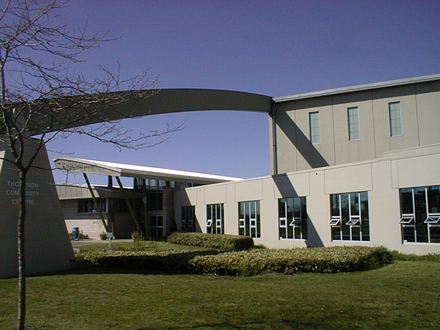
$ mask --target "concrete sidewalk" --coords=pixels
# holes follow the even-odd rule
[[[86,239],[82,240],[77,240],[79,241],[72,240],[71,243],[73,248],[90,245],[97,244],[109,244],[109,240],[97,240],[89,239]],[[112,239],[112,244],[122,242],[133,242],[133,240],[131,239],[114,239],[113,241]]]

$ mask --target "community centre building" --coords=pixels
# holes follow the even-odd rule
[[[136,166],[70,158],[55,159],[56,168],[77,172],[107,175],[110,183],[106,186],[57,186],[68,228],[76,227],[95,236],[110,230],[119,238],[128,237],[133,230],[141,230],[146,236],[161,236],[176,230],[252,236],[255,242],[273,248],[310,247],[345,245],[383,246],[404,253],[440,253],[440,91],[440,74],[274,98],[268,103],[268,112],[271,152],[271,175],[246,180]],[[133,188],[116,187],[112,180],[122,176],[133,178]]]

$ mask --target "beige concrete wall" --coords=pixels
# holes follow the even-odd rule
[[[202,187],[192,188],[179,192],[179,197],[175,199],[176,212],[183,205],[195,205],[198,220],[201,225],[201,231],[205,232],[206,213],[206,201],[224,203],[225,229],[226,234],[238,234],[238,201],[260,200],[261,224],[261,237],[254,240],[255,244],[262,244],[272,248],[278,248],[350,245],[385,246],[390,249],[406,253],[424,254],[429,253],[440,253],[440,244],[416,243],[402,243],[401,237],[399,189],[405,187],[415,187],[431,185],[440,185],[440,178],[437,165],[440,161],[440,145],[416,148],[386,154],[385,158],[374,160],[334,166],[242,181],[238,183],[226,183]],[[330,220],[330,194],[368,191],[369,200],[370,242],[353,241],[331,241],[331,229],[328,224]],[[306,196],[308,217],[308,240],[282,240],[278,238],[278,198],[293,196]]]
[[[100,234],[104,232],[105,232],[105,230],[101,220],[91,219],[84,219],[80,220],[67,220],[65,221],[67,229],[69,233],[72,233],[74,227],[78,227],[81,234],[88,235],[89,239],[96,239],[96,240],[100,239]]]
[[[373,100],[374,122],[374,128],[376,155],[377,158],[381,158],[386,151],[397,150],[419,146],[419,141],[418,136],[419,132],[419,128],[417,124],[416,99],[416,95],[411,95],[407,96],[399,96]],[[400,102],[402,122],[402,136],[390,137],[389,107],[389,102]]]
[[[335,157],[335,163],[338,164],[350,163],[360,161],[376,158],[375,142],[374,129],[373,103],[370,99],[366,101],[352,102],[340,104],[336,104],[333,106],[334,130],[335,137],[334,141]],[[353,107],[358,107],[359,117],[360,138],[357,140],[349,140],[348,119],[348,109]]]
[[[26,251],[26,266],[28,275],[69,269],[74,256],[64,221],[62,210],[57,195],[49,162],[46,151],[42,149],[35,161],[36,168],[32,168],[28,174],[27,215],[25,229]],[[0,191],[2,195],[0,199],[0,278],[18,276],[17,241],[18,199],[17,193],[18,171],[8,162],[3,159],[11,157],[4,146],[0,146]],[[32,146],[28,144],[27,148],[32,151]]]
[[[427,145],[440,142],[440,130],[438,129],[440,126],[440,115],[438,115],[440,112],[440,92],[432,92],[428,94],[421,94],[417,95],[417,101],[416,105],[417,109],[417,120],[419,127],[420,145]]]
[[[440,124],[440,83],[436,81],[432,82],[391,87],[367,91],[359,91],[276,103],[275,108],[276,134],[276,146],[273,145],[273,129],[272,116],[269,120],[269,127],[271,138],[271,156],[276,151],[276,164],[272,159],[272,174],[277,169],[277,173],[285,173],[330,165],[337,165],[385,157],[386,152],[433,144],[440,143],[440,132],[438,128]],[[402,136],[390,137],[389,102],[400,102],[402,122]],[[360,139],[350,141],[348,135],[348,119],[347,110],[351,107],[358,107],[359,111]],[[320,115],[321,143],[311,145],[309,138],[309,113],[317,111]]]

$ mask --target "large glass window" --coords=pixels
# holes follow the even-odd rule
[[[368,192],[351,192],[353,193],[334,194],[330,195],[331,213],[331,219],[329,223],[331,227],[331,236],[334,241],[342,240],[347,241],[370,241],[369,224],[368,196]]]
[[[306,197],[295,197],[293,198],[287,198],[279,199],[279,239],[307,239],[307,222],[306,201]]]
[[[260,201],[249,201],[247,202],[239,202],[239,235],[248,236],[255,238],[260,238],[261,233],[260,230]]]
[[[79,199],[78,202],[78,213],[89,213],[98,212],[98,211],[92,198],[88,199]],[[97,203],[99,206],[101,212],[107,212],[107,206],[106,199],[104,198],[97,198]]]
[[[181,211],[181,230],[183,231],[194,232],[195,230],[195,206],[182,206]]]
[[[310,141],[315,144],[320,143],[320,125],[319,112],[313,112],[309,113],[310,133]]]
[[[349,136],[349,140],[359,140],[360,136],[359,119],[359,111],[358,107],[351,107],[353,108],[348,108],[348,120]]]
[[[402,128],[401,111],[400,102],[391,102],[393,103],[389,103],[389,111],[390,129],[390,133],[392,137],[397,136],[401,136],[402,134]]]
[[[400,190],[401,216],[400,222],[402,230],[402,236],[403,242],[428,243],[440,243],[440,186],[431,186],[429,187],[405,188]]]
[[[207,205],[207,214],[206,223],[207,233],[218,234],[223,234],[224,232],[224,217],[223,204],[211,204]]]

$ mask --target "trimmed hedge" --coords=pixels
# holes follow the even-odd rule
[[[107,267],[156,271],[172,273],[212,273],[220,275],[258,275],[271,272],[283,273],[287,275],[304,272],[328,273],[360,271],[375,269],[393,262],[392,252],[382,247],[342,246],[336,247],[280,249],[254,249],[245,251],[221,253],[217,250],[196,251],[192,250],[166,251],[111,251],[95,253],[84,253],[77,257],[89,260],[95,265]]]
[[[218,253],[218,251],[206,251],[180,250],[178,251],[163,251],[159,252],[147,251],[111,251],[96,253],[85,253],[80,256],[83,259],[91,261],[94,265],[106,267],[132,269],[162,271],[174,273],[195,273],[195,268],[188,262],[197,256]]]
[[[385,248],[381,247],[345,246],[339,247],[311,248],[298,248],[286,250],[279,250],[267,249],[259,250],[255,249],[248,251],[232,252],[208,256],[198,256],[190,261],[197,271],[203,273],[213,273],[221,275],[257,275],[269,272],[276,272],[286,274],[291,274],[303,272],[308,272],[327,273],[361,271],[379,268],[383,265],[394,262],[391,253]]]
[[[168,237],[167,241],[171,243],[192,246],[198,246],[213,249],[218,249],[224,251],[239,251],[251,249],[254,245],[253,239],[251,237],[234,235],[218,234],[214,234],[187,232],[174,232]]]

